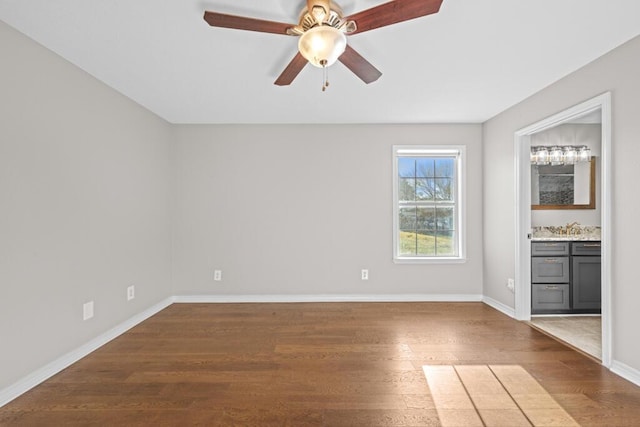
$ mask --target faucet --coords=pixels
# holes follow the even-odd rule
[[[569,222],[565,227],[565,233],[568,237],[574,229],[574,227],[581,225],[578,223],[580,222],[575,221],[575,222],[569,224]]]

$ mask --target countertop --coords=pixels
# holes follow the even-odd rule
[[[596,235],[572,235],[568,236],[564,235],[555,235],[551,236],[532,236],[531,240],[534,241],[601,241],[601,235],[594,236]]]
[[[601,228],[598,226],[581,226],[577,225],[572,230],[572,234],[567,235],[562,226],[553,226],[535,227],[531,229],[532,241],[601,241]]]

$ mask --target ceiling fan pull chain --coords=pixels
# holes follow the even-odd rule
[[[322,92],[326,91],[326,90],[329,85],[328,76],[328,72],[327,61],[322,59],[321,63],[323,72],[323,79]]]

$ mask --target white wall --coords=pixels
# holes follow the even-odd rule
[[[67,62],[0,22],[0,51],[3,55],[0,76],[0,390],[170,295],[169,125]],[[82,322],[82,304],[90,300],[95,300],[95,318]],[[135,283],[137,296],[131,303],[126,302],[126,286]]]
[[[613,342],[613,359],[640,371],[640,343],[635,326],[640,320],[637,304],[640,299],[640,289],[636,267],[636,246],[640,238],[640,230],[637,226],[637,213],[640,209],[640,193],[635,182],[638,172],[640,121],[638,117],[640,106],[640,38],[636,38],[485,123],[483,141],[485,151],[484,162],[484,294],[509,306],[514,307],[514,295],[503,286],[507,277],[514,277],[515,259],[515,198],[514,133],[518,130],[606,91],[612,91],[612,153],[613,167],[612,246]]]
[[[212,126],[176,126],[174,130],[176,171],[176,203],[174,241],[174,290],[177,295],[311,295],[328,294],[351,295],[480,295],[482,288],[482,220],[481,125],[358,125]],[[468,262],[454,265],[400,265],[392,263],[392,148],[393,144],[463,144],[467,146],[467,200]],[[213,282],[213,269],[223,269],[223,282]],[[364,268],[370,269],[370,281],[360,281],[360,271]]]

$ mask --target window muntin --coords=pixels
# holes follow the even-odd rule
[[[394,260],[433,260],[462,259],[461,228],[461,209],[460,202],[462,167],[462,147],[441,148],[425,147],[394,147]]]

